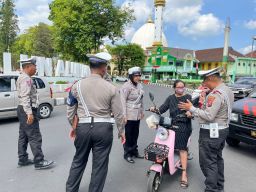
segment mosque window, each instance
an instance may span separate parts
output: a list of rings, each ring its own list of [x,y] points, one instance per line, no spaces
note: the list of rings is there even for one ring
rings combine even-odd
[[[241,63],[238,63],[238,66],[241,66]]]
[[[245,63],[243,63],[243,66],[245,66]]]
[[[250,67],[251,65],[249,62],[248,66]]]
[[[256,67],[256,64],[254,64],[254,67]]]
[[[177,61],[176,64],[176,66],[183,66],[183,63],[181,61]]]

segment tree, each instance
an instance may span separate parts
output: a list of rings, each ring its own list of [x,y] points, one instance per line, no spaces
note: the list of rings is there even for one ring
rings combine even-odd
[[[17,16],[14,11],[14,7],[15,7],[13,0],[3,0],[0,9],[0,39],[1,51],[9,51],[9,49],[15,40],[16,37],[18,32],[19,32]]]
[[[116,6],[114,4],[113,0],[71,0],[54,0],[50,5],[50,10],[51,10],[49,19],[53,21],[55,39],[56,41],[56,47],[58,51],[62,53],[65,59],[70,59],[78,61],[84,61],[87,59],[86,54],[94,51],[96,52],[103,43],[103,38],[108,38],[114,42],[118,38],[123,36],[125,26],[133,20],[132,11],[128,9],[123,10]]]
[[[0,2],[0,67],[2,64],[2,53],[6,51],[10,51],[9,49],[12,45],[19,30],[18,25],[17,15],[15,13],[15,9],[14,11],[15,6],[13,2],[13,0],[2,0],[4,1]]]
[[[34,55],[37,56],[52,57],[54,56],[53,33],[52,27],[48,25],[43,23],[40,23],[36,26],[30,27],[25,33],[18,36],[13,46],[13,50],[17,55],[22,54]]]
[[[136,66],[143,68],[145,64],[145,56],[144,51],[139,45],[135,44],[129,44],[125,45],[118,45],[114,47],[111,47],[109,48],[110,52],[114,57],[114,61],[117,66],[119,74],[120,76],[122,73],[122,72],[126,71],[130,68]]]

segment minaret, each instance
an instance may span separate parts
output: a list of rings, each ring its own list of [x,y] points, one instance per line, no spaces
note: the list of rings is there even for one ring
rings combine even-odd
[[[163,12],[166,2],[166,0],[155,0],[155,33],[153,46],[162,46],[162,41],[163,25]]]
[[[225,29],[225,38],[224,42],[223,57],[223,61],[224,63],[228,62],[229,51],[230,37],[230,33],[231,29],[230,24],[230,18],[227,18]]]

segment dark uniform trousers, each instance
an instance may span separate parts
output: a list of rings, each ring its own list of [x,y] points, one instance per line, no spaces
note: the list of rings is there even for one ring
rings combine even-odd
[[[20,124],[19,130],[18,151],[19,161],[23,162],[27,161],[28,157],[27,148],[29,142],[31,149],[31,150],[34,156],[34,163],[41,162],[44,158],[44,156],[41,148],[42,146],[42,138],[39,127],[39,123],[37,115],[37,110],[36,108],[32,108],[32,112],[34,116],[34,120],[32,124],[30,125],[27,124],[27,115],[24,110],[23,106],[19,105],[17,109],[17,112]]]
[[[89,192],[102,192],[104,187],[105,182],[108,170],[109,155],[112,147],[113,137],[113,125],[109,123],[86,123],[84,124],[79,124],[76,130],[76,138],[74,144],[76,148],[76,151],[71,167],[68,180],[66,184],[66,192],[78,192],[80,183],[83,175],[84,170],[85,170],[90,152],[92,149],[93,159],[91,178],[89,189]]]
[[[124,158],[130,157],[138,155],[138,147],[137,142],[139,134],[139,132],[140,120],[135,121],[131,120],[128,120],[126,126],[125,124],[125,129],[126,143],[124,145]]]
[[[199,161],[201,169],[203,173],[206,178],[205,183],[206,187],[205,192],[218,192],[222,190],[224,190],[224,161],[222,156],[222,152],[225,145],[225,141],[227,137],[229,131],[228,127],[227,129],[219,130],[219,138],[210,138],[209,134],[209,130],[204,129],[200,129],[199,144]]]

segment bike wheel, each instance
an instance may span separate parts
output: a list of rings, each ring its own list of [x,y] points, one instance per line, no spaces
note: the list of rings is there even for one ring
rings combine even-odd
[[[159,172],[151,171],[149,173],[147,185],[147,192],[158,192],[160,187],[161,181],[161,176]]]

